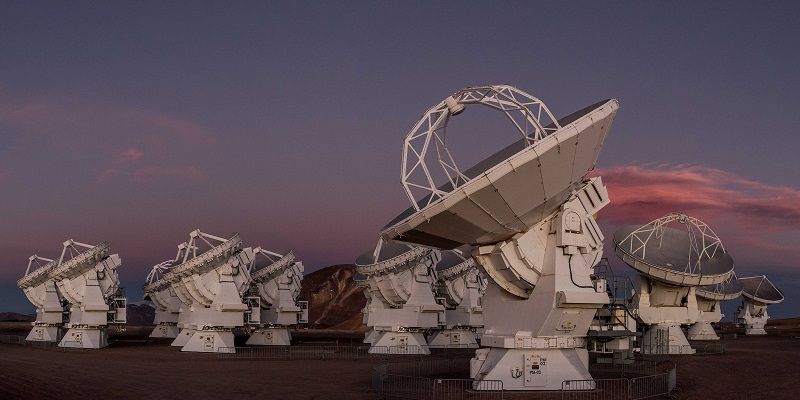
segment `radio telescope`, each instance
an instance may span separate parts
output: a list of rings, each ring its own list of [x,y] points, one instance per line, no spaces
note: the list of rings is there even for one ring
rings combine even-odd
[[[371,344],[370,353],[388,353],[401,352],[411,354],[430,354],[423,332],[428,329],[438,327],[444,318],[444,307],[436,302],[433,294],[436,277],[435,268],[441,257],[441,253],[437,250],[421,247],[416,247],[396,242],[379,240],[375,250],[361,255],[356,261],[356,271],[365,276],[369,291],[368,302],[365,308],[365,324],[373,330],[365,341]]]
[[[697,302],[700,313],[697,323],[693,324],[688,331],[688,339],[695,341],[718,340],[720,339],[714,330],[712,323],[718,323],[724,316],[721,312],[720,303],[723,301],[734,300],[740,296],[743,288],[734,271],[724,282],[714,285],[700,287],[696,288]]]
[[[742,305],[738,307],[735,317],[737,323],[745,326],[747,335],[766,335],[765,326],[769,318],[767,311],[768,305],[781,303],[784,299],[784,294],[776,288],[766,276],[761,276],[747,277],[739,279],[743,286],[742,293],[743,300]]]
[[[36,307],[36,319],[30,332],[26,338],[27,341],[58,342],[61,338],[65,311],[63,298],[57,289],[54,281],[49,276],[49,272],[58,265],[58,260],[49,259],[36,255],[29,257],[29,262],[25,274],[17,283],[31,303]]]
[[[196,230],[191,232],[182,257],[178,260],[179,264],[173,267],[158,280],[147,286],[145,290],[149,292],[164,291],[169,285],[181,302],[179,322],[181,330],[172,346],[182,346],[181,351],[192,352],[221,352],[234,350],[234,341],[233,328],[244,326],[244,313],[249,309],[242,301],[242,296],[249,288],[251,280],[248,269],[254,257],[252,248],[241,248],[241,240],[238,233],[227,239]]]
[[[162,262],[154,266],[151,271],[147,276],[144,291],[144,298],[153,302],[155,306],[155,314],[154,323],[156,326],[149,336],[152,338],[177,338],[179,331],[178,326],[181,303],[174,290],[170,285],[153,285],[159,280],[173,267],[177,265],[182,258],[186,247],[186,242],[178,246],[178,251],[175,259]],[[154,290],[157,286],[160,290]]]
[[[289,326],[307,322],[308,318],[307,302],[298,302],[304,268],[301,262],[295,260],[294,254],[290,252],[282,254],[265,250],[258,246],[253,250],[254,258],[250,272],[252,278],[251,291],[257,294],[246,298],[250,307],[248,324],[259,326],[250,336],[246,344],[251,345],[290,345],[291,338]],[[263,260],[262,264],[258,262],[259,258]]]
[[[719,238],[707,224],[695,218],[679,213],[672,213],[641,226],[625,226],[614,234],[615,253],[626,263],[639,272],[634,300],[634,314],[645,325],[649,326],[642,339],[642,352],[653,354],[693,354],[694,352],[680,326],[697,323],[700,316],[696,293],[697,286],[717,285],[726,282],[733,270],[733,260],[725,250]]]
[[[457,249],[453,251],[442,251],[443,258],[437,267],[436,293],[445,307],[445,329],[434,330],[429,337],[429,345],[433,347],[466,347],[477,348],[478,330],[483,330],[483,316],[481,302],[481,297],[486,288],[486,282],[473,258],[468,255],[466,259]]]
[[[68,330],[60,342],[59,347],[100,348],[108,346],[106,328],[110,325],[121,325],[126,323],[126,298],[119,296],[120,285],[117,270],[122,263],[118,254],[110,254],[110,247],[106,242],[95,246],[78,242],[71,239],[63,243],[63,249],[57,265],[48,272],[49,278],[53,280],[58,290],[70,304],[70,316],[67,325]]]
[[[485,333],[480,344],[490,348],[477,350],[471,365],[471,376],[476,380],[501,380],[506,390],[561,390],[563,380],[590,380],[586,335],[595,312],[610,300],[604,290],[597,291],[591,278],[592,268],[601,259],[603,235],[592,216],[610,202],[600,177],[586,179],[586,174],[594,168],[601,147],[618,108],[616,100],[602,101],[557,120],[541,100],[507,84],[462,89],[428,110],[404,139],[401,181],[412,206],[391,221],[381,234],[383,238],[447,249],[468,245],[476,247],[472,255],[491,279],[483,299]],[[467,105],[482,105],[504,113],[521,139],[466,170],[459,169],[447,146],[446,128],[451,117],[462,113]],[[434,177],[437,173],[445,178],[442,185]]]

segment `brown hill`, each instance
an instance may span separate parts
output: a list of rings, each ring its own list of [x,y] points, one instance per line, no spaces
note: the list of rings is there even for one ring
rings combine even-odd
[[[13,312],[0,312],[0,322],[29,322],[35,320],[35,316]]]
[[[305,275],[302,282],[301,299],[309,301],[309,326],[315,328],[358,331],[365,331],[366,328],[362,321],[362,310],[366,304],[366,300],[361,289],[356,286],[352,278],[355,272],[355,265],[334,265]]]

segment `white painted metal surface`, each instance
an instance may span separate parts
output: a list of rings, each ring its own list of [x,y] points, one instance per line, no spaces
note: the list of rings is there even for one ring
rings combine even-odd
[[[743,286],[734,272],[730,274],[727,280],[721,283],[715,285],[699,287],[696,289],[698,307],[700,311],[700,315],[696,323],[690,326],[688,332],[688,339],[692,341],[712,341],[720,339],[714,330],[712,324],[720,322],[724,316],[721,311],[721,302],[731,300],[738,298],[741,294]]]
[[[743,300],[741,305],[737,309],[735,317],[737,324],[744,326],[747,335],[766,335],[765,327],[769,317],[767,307],[772,304],[778,304],[784,300],[784,294],[764,275],[758,276],[739,278],[743,285],[742,296]]]
[[[445,308],[445,326],[441,329],[431,330],[428,340],[430,346],[440,348],[477,348],[479,339],[483,332],[483,310],[481,300],[487,284],[487,280],[472,257],[470,249],[465,249],[469,252],[464,254],[459,250],[443,251],[443,259],[437,271],[436,294]],[[440,267],[450,258],[450,264],[455,264],[444,268]]]
[[[248,299],[249,310],[247,315],[249,325],[255,328],[245,344],[252,345],[290,345],[291,336],[290,328],[300,323],[308,323],[308,310],[305,302],[300,302],[299,298],[304,269],[303,264],[295,259],[294,255],[291,251],[284,254],[269,251],[259,247],[254,249],[254,260],[250,267],[250,273],[253,281]]]
[[[405,138],[401,181],[413,206],[388,224],[381,234],[383,238],[448,249],[466,244],[475,246],[474,257],[491,279],[483,299],[485,331],[480,349],[471,363],[471,376],[477,380],[501,380],[505,390],[560,390],[562,381],[589,379],[586,334],[595,311],[609,301],[605,290],[597,291],[590,277],[593,267],[601,258],[603,236],[592,216],[610,202],[600,178],[585,179],[586,174],[593,169],[618,107],[615,100],[602,101],[559,120],[535,97],[506,85],[462,89],[429,110]],[[449,152],[445,134],[449,117],[462,113],[463,105],[485,105],[505,114],[522,139],[466,170],[461,170]],[[445,182],[436,182],[434,170],[440,170]]]
[[[701,311],[696,293],[699,285],[715,285],[723,283],[731,276],[734,264],[719,238],[707,224],[696,218],[679,213],[672,213],[641,226],[629,226],[619,229],[614,236],[615,253],[630,266],[638,271],[636,290],[632,312],[647,328],[641,341],[641,352],[651,354],[685,354],[694,353],[681,327],[693,325],[700,321]],[[696,332],[699,337],[704,332]]]
[[[365,323],[371,330],[364,341],[371,344],[370,353],[402,352],[408,354],[430,354],[424,333],[427,329],[439,327],[444,324],[444,307],[436,302],[434,296],[434,286],[436,279],[435,265],[441,260],[441,253],[437,250],[412,246],[391,241],[387,242],[381,239],[374,250],[361,256],[356,260],[357,272],[365,277],[364,283],[368,291],[368,302],[364,310]]]
[[[179,264],[173,267],[158,280],[145,287],[146,292],[164,291],[169,286],[181,302],[178,321],[179,333],[172,345],[181,347],[181,351],[192,352],[211,352],[228,351],[234,347],[233,329],[244,326],[244,314],[248,309],[242,300],[242,296],[250,287],[251,279],[248,268],[251,264],[254,256],[252,248],[241,248],[241,240],[238,234],[226,239],[196,230],[191,232]]]
[[[177,296],[174,289],[169,285],[152,285],[162,278],[172,267],[177,266],[182,259],[186,248],[186,243],[183,243],[178,246],[178,250],[175,259],[164,261],[154,266],[146,279],[144,294],[144,299],[153,302],[155,308],[154,329],[149,336],[152,338],[178,338],[179,330],[178,324],[181,306],[181,301]]]
[[[18,281],[18,285],[32,304],[36,307],[36,320],[32,323],[33,327],[25,339],[28,341],[59,342],[63,333],[64,316],[67,311],[65,307],[65,300],[56,287],[55,283],[48,275],[51,270],[57,266],[59,261],[34,255],[29,258],[29,262],[24,276]]]
[[[18,283],[28,297],[37,307],[37,319],[28,340],[41,341],[59,341],[59,347],[74,347],[92,349],[102,348],[108,346],[106,328],[111,325],[122,326],[126,321],[126,308],[127,300],[121,296],[117,270],[121,263],[120,257],[116,254],[110,254],[110,248],[106,242],[95,246],[81,243],[71,239],[64,242],[60,257],[56,260],[43,259],[37,256],[31,257],[26,274]],[[69,304],[68,321],[64,326],[68,329],[59,340],[61,324],[63,320],[63,309],[65,304]],[[46,265],[31,271],[31,266],[39,260],[47,261]]]

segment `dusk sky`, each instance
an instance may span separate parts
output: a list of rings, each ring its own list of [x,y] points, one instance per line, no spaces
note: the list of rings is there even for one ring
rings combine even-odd
[[[671,211],[684,211],[711,224],[733,256],[739,276],[765,273],[786,294],[787,302],[769,309],[775,317],[799,316],[800,297],[800,95],[800,3],[644,2],[313,2],[201,4],[197,2],[7,2],[0,4],[0,311],[34,312],[14,282],[23,274],[30,254],[56,258],[65,239],[96,243],[107,239],[122,258],[121,279],[131,301],[140,301],[143,280],[153,264],[174,256],[175,248],[195,227],[218,236],[239,232],[248,245],[293,250],[309,272],[333,264],[349,263],[373,245],[382,226],[409,205],[399,181],[403,137],[425,110],[461,87],[498,83],[512,84],[542,99],[556,115],[563,116],[602,99],[617,98],[621,107],[601,154],[598,172],[608,186],[613,203],[598,215],[607,237],[621,224],[647,222]],[[516,139],[499,115],[470,108],[451,125],[455,156],[466,166]]]

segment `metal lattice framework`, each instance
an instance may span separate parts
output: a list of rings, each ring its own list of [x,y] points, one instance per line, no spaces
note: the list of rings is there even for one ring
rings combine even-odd
[[[627,243],[626,250],[629,254],[642,260],[646,260],[647,243],[651,240],[658,240],[660,246],[666,228],[676,222],[680,224],[685,228],[689,235],[688,252],[688,259],[683,272],[691,274],[702,274],[701,262],[714,258],[717,252],[725,252],[722,242],[710,227],[699,219],[679,213],[672,213],[653,221],[635,230],[619,243]]]
[[[526,148],[533,145],[538,141],[561,128],[558,121],[542,101],[523,91],[508,85],[493,85],[465,88],[455,93],[427,111],[407,135],[404,144],[401,180],[407,195],[413,206],[417,211],[435,202],[450,191],[466,183],[469,179],[457,165],[447,146],[446,133],[450,117],[462,113],[465,104],[479,104],[503,112],[523,139]],[[426,159],[433,153],[449,184],[449,190],[445,191],[436,184],[432,170]],[[420,204],[415,200],[415,195],[420,195],[421,199]]]

